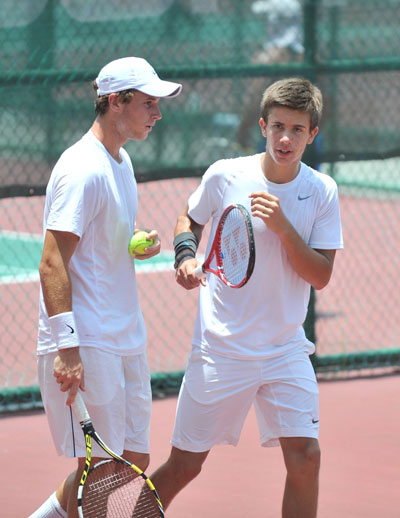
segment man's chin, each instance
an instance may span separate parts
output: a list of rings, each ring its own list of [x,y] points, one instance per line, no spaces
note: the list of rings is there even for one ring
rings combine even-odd
[[[147,132],[142,134],[129,137],[128,140],[143,141],[147,139],[148,135],[148,133]]]

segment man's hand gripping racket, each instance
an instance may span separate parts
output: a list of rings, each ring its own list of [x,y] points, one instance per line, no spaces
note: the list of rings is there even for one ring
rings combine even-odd
[[[238,288],[244,286],[250,278],[254,269],[255,259],[255,245],[253,229],[250,216],[247,210],[241,204],[229,205],[224,211],[217,226],[215,237],[208,256],[204,263],[196,268],[194,272],[199,279],[203,278],[205,272],[210,272],[216,275],[228,286],[234,288]]]
[[[118,455],[108,448],[96,432],[94,428],[84,402],[78,391],[72,407],[80,423],[85,437],[86,451],[86,461],[84,470],[82,474],[78,490],[78,512],[80,518],[165,518],[162,505],[156,490],[149,478],[136,466]],[[92,439],[112,458],[101,460],[91,467],[92,446]]]

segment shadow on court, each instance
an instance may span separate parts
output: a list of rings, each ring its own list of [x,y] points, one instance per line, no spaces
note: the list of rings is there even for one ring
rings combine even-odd
[[[320,402],[322,463],[319,518],[399,518],[400,514],[400,416],[398,398],[400,391],[400,374],[376,378],[320,382]],[[166,513],[169,518],[222,518],[226,516],[233,518],[279,518],[281,501],[285,475],[280,448],[260,449],[255,415],[252,410],[246,422],[238,447],[219,446],[212,451],[200,476],[178,496]],[[0,507],[3,518],[27,518],[32,511],[37,508],[75,464],[73,460],[56,456],[44,413],[38,412],[1,417],[0,426],[2,483],[0,489]],[[154,400],[152,424],[152,459],[149,474],[167,457],[175,412],[176,397]]]

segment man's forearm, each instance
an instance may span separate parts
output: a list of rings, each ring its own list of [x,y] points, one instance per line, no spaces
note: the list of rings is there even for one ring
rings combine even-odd
[[[324,288],[328,283],[331,276],[335,254],[335,250],[315,250],[308,246],[294,228],[292,227],[284,233],[279,235],[282,244],[288,256],[291,265],[298,275],[318,290]]]
[[[49,265],[42,262],[39,270],[43,296],[46,307],[49,317],[53,316],[57,314],[72,311],[72,294],[70,277],[68,272],[61,265],[58,267]]]
[[[188,216],[186,207],[185,211],[178,216],[174,234],[175,238],[179,234],[185,232],[190,232],[194,233],[200,243],[204,226],[198,224]]]

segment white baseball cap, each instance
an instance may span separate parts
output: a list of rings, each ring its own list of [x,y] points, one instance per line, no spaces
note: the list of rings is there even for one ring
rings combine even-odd
[[[181,84],[165,81],[160,79],[154,69],[145,59],[136,57],[125,57],[111,62],[104,66],[100,71],[96,81],[98,87],[97,94],[99,96],[130,89],[135,89],[152,96],[157,97],[175,97],[181,92],[182,88]]]

